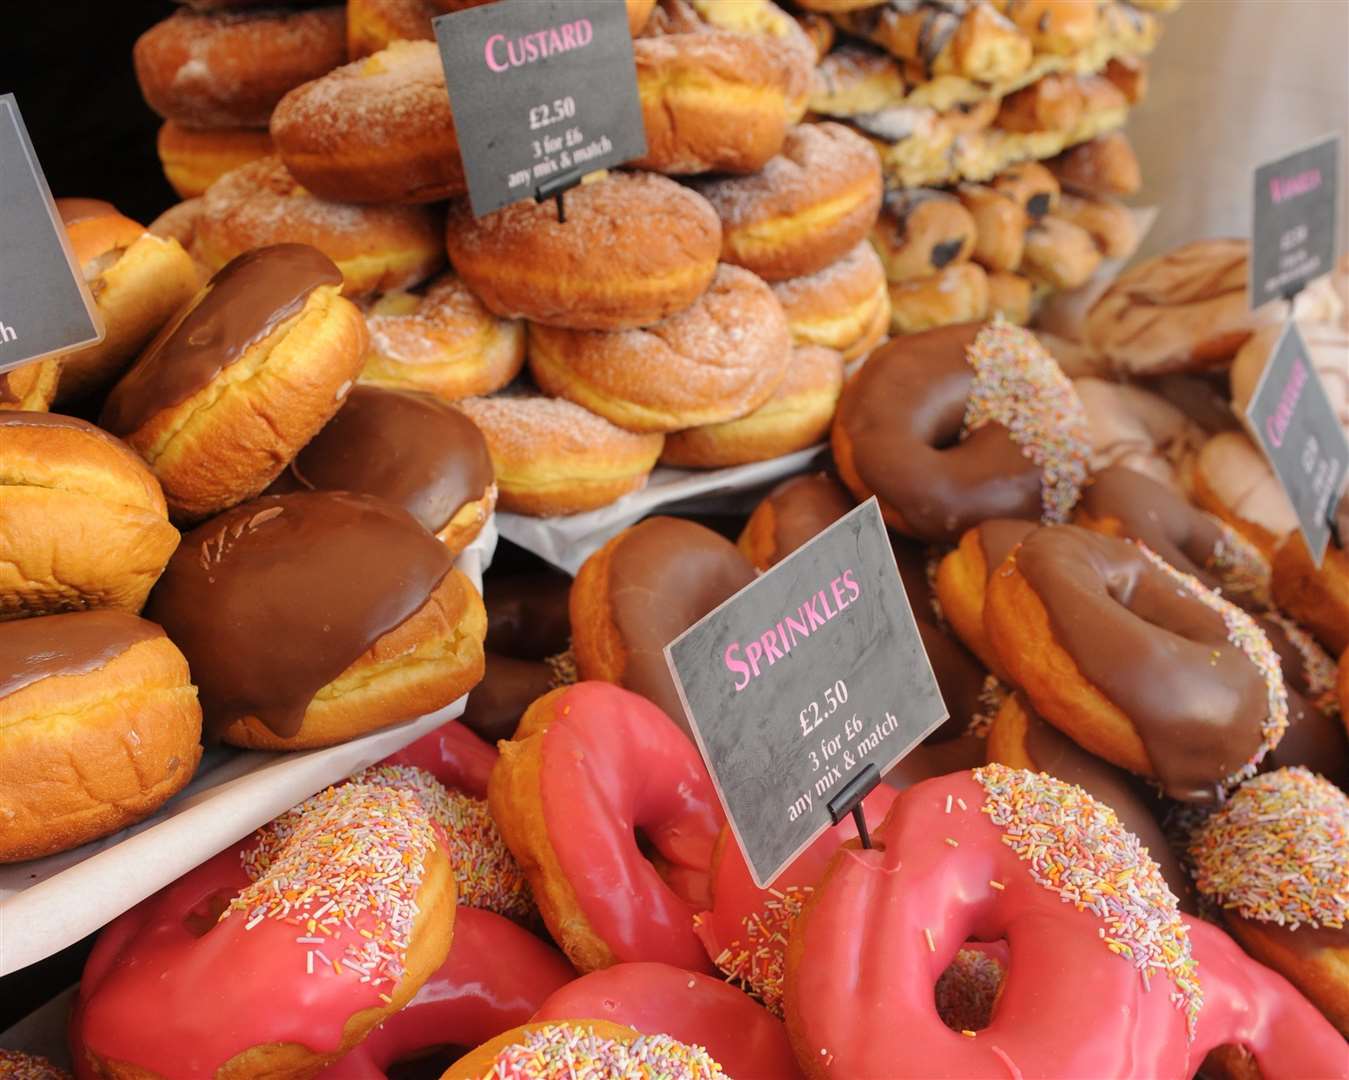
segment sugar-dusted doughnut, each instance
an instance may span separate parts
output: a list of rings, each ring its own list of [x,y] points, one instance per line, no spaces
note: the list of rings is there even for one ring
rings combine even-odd
[[[988,583],[1017,545],[1036,528],[1032,521],[991,517],[967,530],[954,548],[943,557],[938,565],[935,586],[944,616],[954,632],[968,649],[990,670],[1005,680],[1006,674],[983,626]]]
[[[1106,196],[1079,195],[1067,191],[1061,195],[1054,216],[1085,230],[1106,259],[1127,258],[1135,251],[1140,239],[1138,225],[1131,210],[1125,204]]]
[[[278,157],[268,157],[252,162],[224,175],[205,192],[192,253],[214,270],[242,253],[269,244],[300,243],[314,246],[334,261],[342,271],[344,295],[355,297],[414,286],[443,265],[445,259],[437,212],[423,206],[369,206],[327,201],[311,195],[292,178]]]
[[[1137,193],[1141,185],[1141,173],[1137,157],[1126,135],[1117,131],[1102,135],[1073,147],[1046,163],[1063,186],[1082,193],[1110,196],[1129,196]]]
[[[346,7],[346,31],[347,53],[350,59],[355,60],[383,50],[396,41],[435,40],[431,20],[441,13],[431,0],[348,0]]]
[[[683,730],[688,722],[662,653],[665,645],[755,578],[754,568],[730,541],[692,521],[656,515],[622,531],[586,559],[573,583],[570,599],[572,645],[581,677],[616,683],[654,702]]]
[[[713,847],[723,820],[714,791],[696,748],[657,707],[635,694],[604,683],[585,682],[550,692],[530,706],[512,740],[500,744],[501,755],[489,784],[489,806],[505,841],[528,875],[538,907],[555,941],[581,972],[621,963],[648,959],[703,972],[710,967],[693,929],[693,914],[706,905]],[[658,868],[638,847],[635,830],[639,830],[660,863]]]
[[[780,154],[751,176],[718,178],[695,184],[720,216],[723,230],[722,258],[774,282],[817,272],[844,256],[866,237],[876,220],[882,192],[880,163],[874,150],[864,138],[840,124],[824,123],[797,125],[787,132]]]
[[[678,1077],[682,1080],[723,1080],[727,1075],[717,1061],[702,1047],[688,1045],[663,1034],[642,1035],[632,1028],[602,1020],[577,1018],[525,1024],[482,1045],[452,1065],[440,1080],[480,1080],[484,1077],[502,1076],[517,1080],[551,1080],[555,1077]]]
[[[775,282],[772,288],[784,310],[793,341],[798,345],[820,346],[840,352],[846,362],[862,356],[883,339],[889,328],[890,306],[885,269],[874,248],[864,240],[844,257],[814,274]]]
[[[106,607],[137,613],[179,541],[177,530],[168,522],[167,507],[158,483],[143,462],[123,443],[83,420],[49,413],[0,410],[0,619]]]
[[[439,50],[431,41],[398,41],[381,51],[336,69],[289,92],[272,113],[270,131],[277,153],[295,180],[319,198],[358,203],[425,203],[463,194],[467,188]]]
[[[478,427],[460,411],[431,397],[410,392],[359,386],[352,390],[339,411],[291,462],[273,487],[274,491],[324,490],[358,492],[377,496],[405,509],[456,555],[475,538],[495,506],[496,486],[487,442]]]
[[[1086,476],[1086,438],[1082,408],[1068,380],[1028,332],[1004,323],[945,327],[894,340],[876,351],[845,386],[831,435],[835,461],[844,482],[859,500],[877,494],[888,525],[900,532],[923,540],[953,542],[968,528],[990,517],[1019,517],[1028,520],[1062,521],[1068,516]]]
[[[189,533],[153,593],[147,611],[189,658],[209,728],[231,744],[265,749],[298,749],[329,745],[448,705],[481,679],[485,615],[476,590],[464,575],[452,567],[450,552],[405,511],[373,496],[328,491],[264,497],[225,512]]]
[[[737,541],[738,547],[758,570],[768,570],[854,507],[854,499],[839,482],[827,473],[816,472],[790,478],[773,488],[753,510]]]
[[[1277,654],[1252,617],[1144,547],[1072,526],[1053,526],[1030,533],[988,582],[984,626],[1000,663],[1042,716],[1088,750],[1136,774],[1156,778],[1170,797],[1189,802],[1211,801],[1252,773],[1288,728],[1288,702]]]
[[[966,261],[974,250],[977,234],[975,220],[958,198],[947,192],[918,188],[886,191],[881,212],[871,236],[872,243],[880,254],[887,280],[897,282],[926,277],[952,264]]]
[[[574,330],[540,324],[530,325],[528,350],[530,371],[543,391],[571,400],[632,432],[665,432],[737,419],[765,404],[785,377],[792,359],[791,340],[783,308],[767,284],[750,272],[734,265],[720,265],[705,292],[688,308],[645,328],[615,331]]]
[[[1264,455],[1242,431],[1224,431],[1210,437],[1189,460],[1186,475],[1190,496],[1197,505],[1233,526],[1272,559],[1286,537],[1298,528],[1296,512]]]
[[[342,274],[328,257],[306,244],[285,244],[256,249],[231,261],[179,312],[106,397],[100,422],[105,429],[125,439],[147,462],[162,486],[171,511],[186,519],[205,517],[259,493],[338,409],[359,372],[366,344],[366,330],[360,310],[339,295]]]
[[[983,320],[988,316],[990,299],[988,277],[982,267],[973,263],[961,262],[925,277],[893,283],[889,286],[892,335],[910,335],[937,328]]]
[[[971,257],[989,271],[1013,271],[1020,265],[1024,249],[1025,235],[1029,222],[1024,205],[1007,193],[986,185],[962,184],[955,189],[961,203],[973,218],[976,235]]]
[[[167,120],[160,129],[157,139],[157,152],[167,180],[181,198],[188,199],[202,195],[220,176],[251,161],[270,155],[274,152],[271,137],[265,128],[224,128],[204,129],[188,128]]]
[[[1116,383],[1092,376],[1074,378],[1074,387],[1086,411],[1091,447],[1091,468],[1098,472],[1112,466],[1120,466],[1141,472],[1174,490],[1180,490],[1179,467],[1206,441],[1202,429],[1174,404],[1150,390],[1132,384]],[[1062,361],[1059,349],[1051,348],[1054,355]]]
[[[1102,255],[1089,231],[1053,214],[1046,214],[1027,230],[1021,270],[1035,281],[1057,290],[1072,290],[1084,285],[1100,266]]]
[[[324,74],[345,60],[345,15],[341,5],[303,10],[280,9],[258,12],[200,13],[180,10],[147,30],[136,42],[133,53],[137,80],[148,105],[164,118],[190,128],[265,128],[274,105],[292,88]]]
[[[536,516],[576,513],[596,509],[643,487],[661,452],[664,441],[662,434],[634,434],[572,402],[529,393],[465,399],[457,404],[482,431],[487,442],[496,477],[499,509]]]
[[[649,325],[690,306],[712,281],[722,241],[720,223],[714,210],[699,195],[669,179],[649,173],[619,172],[580,186],[565,195],[565,222],[551,202],[520,201],[476,220],[466,202],[452,207],[446,232],[450,258],[461,277],[491,311],[504,317],[525,317],[536,323],[579,330],[619,330]]]

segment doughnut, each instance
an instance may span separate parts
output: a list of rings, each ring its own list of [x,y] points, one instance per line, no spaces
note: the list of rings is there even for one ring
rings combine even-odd
[[[496,490],[490,455],[482,432],[461,411],[425,395],[359,385],[351,392],[338,412],[290,463],[274,485],[272,491],[348,491],[378,496],[408,511],[425,528],[444,542],[454,556],[475,539],[495,506]]]
[[[461,719],[464,725],[485,739],[496,741],[512,737],[523,714],[531,703],[549,691],[575,683],[577,679],[574,662],[566,652],[539,661],[522,659],[490,652],[485,652],[485,669],[482,681],[475,687]]]
[[[782,1023],[742,992],[718,978],[661,963],[624,963],[587,974],[554,991],[532,1018],[536,1023],[582,1016],[628,1026],[647,1035],[667,1035],[683,1043],[703,1047],[732,1077],[772,1077],[781,1080],[799,1080],[800,1075]]]
[[[1018,30],[1028,37],[1035,52],[1069,57],[1089,47],[1096,40],[1102,29],[1098,5],[1077,0],[995,0],[994,6],[1011,20]]]
[[[1017,274],[999,271],[987,274],[988,302],[989,316],[1000,317],[1013,324],[1023,326],[1030,322],[1032,312],[1033,286],[1030,278]]]
[[[347,54],[353,61],[383,50],[396,41],[435,40],[431,20],[441,13],[431,0],[348,0],[346,7],[346,32]]]
[[[358,374],[366,343],[366,327],[358,309],[338,294],[342,274],[329,258],[306,244],[285,244],[256,249],[232,260],[175,316],[106,397],[99,424],[124,440],[145,459],[163,488],[171,512],[184,519],[203,518],[260,493],[339,408]]]
[[[271,116],[270,131],[278,155],[297,182],[318,198],[351,203],[429,203],[464,194],[467,188],[439,50],[431,41],[396,41],[384,50],[334,70],[289,92],[279,103]]]
[[[1035,82],[1002,98],[999,103],[996,126],[1003,131],[1027,135],[1043,132],[1071,132],[1077,127],[1082,118],[1085,107],[1085,99],[1078,78],[1071,74],[1049,74]]]
[[[936,577],[936,590],[943,614],[957,637],[992,672],[1005,681],[1007,676],[985,630],[984,615],[989,582],[1011,553],[1036,527],[1031,521],[990,517],[966,531],[956,546],[940,560]]]
[[[844,387],[832,433],[833,456],[843,482],[860,501],[876,493],[887,523],[897,532],[930,542],[954,542],[970,527],[990,517],[1015,517],[1035,521],[1062,521],[1068,516],[1086,476],[1086,435],[1082,407],[1065,376],[1028,332],[1005,323],[946,327],[898,339],[877,350]]]
[[[1128,196],[1137,194],[1141,186],[1141,174],[1138,161],[1128,137],[1121,132],[1114,131],[1074,146],[1045,164],[1064,187],[1080,193],[1103,196]]]
[[[1030,66],[1033,51],[1031,41],[1007,18],[985,3],[954,8],[885,4],[833,14],[842,29],[873,42],[901,60],[913,64],[918,70],[915,82],[924,82],[939,76],[956,76],[982,83],[1001,83],[1017,77]]]
[[[0,1077],[4,1080],[70,1080],[70,1074],[54,1065],[44,1057],[19,1051],[0,1049]]]
[[[261,749],[303,749],[330,745],[448,705],[481,679],[485,616],[478,594],[464,575],[451,567],[451,554],[407,512],[373,496],[330,492],[306,492],[255,499],[220,515],[187,534],[149,600],[147,616],[160,624],[188,658],[210,731],[232,745]]]
[[[96,1076],[143,1080],[188,1076],[312,1076],[354,1047],[371,1029],[406,1004],[446,959],[454,932],[456,891],[450,860],[436,825],[412,790],[375,783],[346,783],[315,795],[119,917],[102,932],[84,969],[74,1023]]]
[[[720,468],[768,460],[814,446],[826,441],[843,382],[844,360],[835,350],[817,346],[800,346],[792,350],[787,373],[768,400],[754,410],[736,419],[674,432],[667,435],[660,461],[665,465],[689,468]]]
[[[580,186],[565,195],[565,221],[560,221],[554,204],[520,201],[475,220],[466,202],[452,206],[447,229],[449,256],[458,273],[488,309],[500,316],[568,329],[616,331],[649,325],[690,306],[712,282],[721,245],[721,227],[715,211],[698,194],[668,179],[651,173],[619,172]]]
[[[656,515],[618,533],[584,562],[573,584],[570,597],[572,645],[580,677],[616,683],[657,704],[681,730],[689,730],[681,701],[662,654],[666,644],[756,578],[754,568],[731,542],[704,527],[686,520]]]
[[[345,61],[345,16],[341,5],[313,9],[209,14],[180,10],[147,30],[135,43],[133,55],[136,76],[146,102],[160,116],[187,128],[265,128],[274,106],[292,88],[319,77]]]
[[[840,118],[860,116],[875,113],[892,106],[905,97],[906,85],[902,69],[895,59],[877,48],[844,37],[834,49],[819,61],[809,102],[811,112],[824,116]]]
[[[1342,857],[1349,840],[1349,795],[1305,768],[1294,767],[1251,778],[1195,830],[1189,845],[1198,890],[1221,905],[1226,926],[1247,951],[1290,981],[1349,1039],[1349,981],[1345,974],[1349,948],[1349,863]],[[1338,1048],[1342,1064],[1344,1046]]]
[[[1271,609],[1256,620],[1280,659],[1289,707],[1289,724],[1284,736],[1261,764],[1260,772],[1269,772],[1289,766],[1303,766],[1310,768],[1342,789],[1349,791],[1349,740],[1343,720],[1336,690],[1337,668],[1335,661],[1319,646],[1308,632],[1292,620]]]
[[[157,139],[157,151],[166,178],[180,198],[187,199],[202,195],[221,176],[251,161],[270,155],[274,152],[271,137],[266,129],[239,128],[191,129],[167,120],[161,127]]]
[[[1332,541],[1328,544],[1321,568],[1316,568],[1300,531],[1292,531],[1285,537],[1273,554],[1273,595],[1278,606],[1306,625],[1328,650],[1338,655],[1349,648],[1349,555]],[[1349,543],[1349,499],[1342,499],[1337,514],[1341,536]]]
[[[1109,197],[1082,195],[1066,192],[1061,195],[1054,213],[1055,219],[1071,224],[1085,231],[1105,258],[1124,259],[1132,255],[1140,240],[1137,223],[1131,210],[1124,204]]]
[[[198,277],[198,284],[204,284],[210,275],[196,258],[194,253],[196,232],[203,210],[204,198],[196,197],[173,205],[151,222],[146,231],[165,239],[175,239],[192,256]]]
[[[636,1078],[641,1077],[677,1077],[681,1080],[724,1080],[726,1073],[704,1048],[683,1044],[664,1034],[642,1036],[635,1029],[601,1020],[575,1019],[522,1025],[484,1044],[451,1066],[440,1080],[480,1080],[485,1077],[508,1077],[512,1080],[552,1080],[556,1077]]]
[[[525,327],[520,321],[499,319],[490,313],[456,275],[448,272],[430,282],[421,293],[386,292],[370,306],[366,318],[370,344],[359,381],[381,387],[423,391],[449,401],[495,392],[510,383],[523,367],[525,352]]]
[[[889,326],[889,300],[886,284],[886,271],[872,246],[864,241],[845,256],[817,273],[774,283],[772,288],[784,311],[793,342],[799,346],[819,346],[839,352],[846,363],[866,354],[885,336]]]
[[[983,623],[999,661],[1039,714],[1089,751],[1136,774],[1157,779],[1167,795],[1182,802],[1210,802],[1249,775],[1281,738],[1288,724],[1288,702],[1277,654],[1252,617],[1144,547],[1073,526],[1054,526],[1030,533],[989,581]]]
[[[0,623],[0,745],[0,819],[6,822],[0,838],[0,863],[26,860],[73,848],[146,818],[188,783],[200,757],[201,712],[184,657],[159,627],[126,612],[108,610],[52,615]]]
[[[60,357],[52,356],[45,359],[21,365],[0,373],[0,411],[46,411],[56,396],[60,374]]]
[[[386,758],[382,764],[413,766],[431,774],[443,785],[479,799],[485,799],[489,777],[499,755],[493,745],[478,737],[460,721],[448,721],[443,725]]]
[[[768,570],[853,508],[855,504],[850,494],[836,479],[824,472],[815,472],[790,478],[774,487],[754,509],[737,540],[737,546],[754,567],[761,571]]]
[[[665,438],[659,434],[634,434],[571,402],[536,394],[509,394],[464,400],[458,405],[483,433],[489,448],[498,487],[498,509],[535,516],[579,513],[608,505],[622,496],[642,488],[659,457]]]
[[[787,132],[780,153],[755,174],[743,177],[725,177],[694,183],[719,215],[723,231],[721,256],[724,261],[742,266],[771,282],[816,273],[844,256],[866,238],[876,220],[883,191],[879,158],[865,139],[844,126],[830,122],[797,125]]]
[[[574,402],[629,431],[660,433],[738,419],[767,403],[792,367],[791,339],[783,308],[767,284],[750,272],[732,265],[720,265],[706,290],[689,308],[645,328],[620,331],[579,331],[534,323],[529,327],[529,369],[542,391]]]
[[[976,234],[971,258],[990,271],[1013,271],[1020,265],[1024,249],[1025,235],[1029,222],[1024,206],[1007,194],[985,185],[961,184],[956,189],[957,197],[973,219]]]
[[[1298,528],[1296,513],[1266,458],[1243,432],[1227,431],[1211,436],[1188,462],[1187,478],[1190,495],[1196,505],[1231,525],[1272,560],[1286,537]]]
[[[445,260],[439,229],[439,214],[429,208],[414,206],[365,206],[327,201],[312,196],[293,179],[278,158],[268,157],[249,163],[223,176],[203,195],[202,214],[197,226],[194,254],[214,270],[242,253],[265,245],[291,242],[312,245],[333,260],[343,273],[343,293],[350,298],[411,287],[430,276]]]
[[[1177,407],[1155,393],[1135,385],[1116,383],[1093,377],[1074,378],[1074,387],[1086,411],[1091,447],[1091,469],[1098,472],[1115,465],[1138,471],[1175,490],[1180,489],[1177,467],[1204,443],[1203,431]],[[1060,352],[1053,349],[1055,357],[1062,359]]]
[[[956,197],[947,192],[918,188],[886,191],[881,212],[871,236],[872,243],[880,254],[887,281],[898,282],[926,277],[951,265],[968,260],[973,252],[977,236],[974,218]]]
[[[114,381],[170,317],[191,298],[198,286],[193,262],[178,241],[155,236],[111,207],[104,213],[90,212],[82,200],[61,199],[56,201],[76,260],[104,323],[105,337],[100,343],[62,354],[58,394],[63,400],[86,398]]]
[[[696,748],[654,705],[633,693],[604,683],[585,682],[549,692],[528,708],[512,740],[500,743],[501,755],[489,783],[489,806],[504,839],[525,871],[549,933],[578,970],[586,972],[624,962],[650,960],[704,972],[710,967],[693,927],[693,915],[706,905],[713,847],[723,820],[716,796]],[[637,844],[637,829],[659,862],[654,864]]]
[[[488,620],[488,630],[485,646],[491,651],[510,656],[539,661],[567,650],[570,644],[569,597],[572,579],[568,574],[549,568],[545,570],[506,576],[493,573],[484,582],[484,602]]]
[[[837,853],[792,932],[788,953],[786,1014],[789,1035],[808,1076],[866,1080],[907,1076],[991,1077],[996,1075],[1185,1076],[1190,1041],[1204,998],[1185,924],[1155,862],[1109,809],[1078,788],[1049,777],[996,764],[923,782],[901,794],[877,832],[873,850],[846,846]],[[932,985],[969,938],[1008,942],[1012,961],[987,1028],[954,1032],[937,1015]],[[905,1022],[881,1026],[854,1002],[856,985],[895,1008]],[[1109,894],[1108,904],[1090,898]]]
[[[953,265],[927,277],[890,284],[889,291],[891,306],[891,335],[910,335],[937,328],[982,320],[988,316],[990,296],[987,275],[980,266],[966,262]]]
[[[1036,282],[1057,290],[1072,290],[1084,285],[1096,271],[1101,262],[1102,255],[1091,235],[1084,229],[1052,214],[1047,214],[1027,230],[1021,270]]]

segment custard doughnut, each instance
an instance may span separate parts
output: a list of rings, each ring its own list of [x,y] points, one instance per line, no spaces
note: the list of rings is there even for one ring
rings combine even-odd
[[[1281,737],[1288,724],[1288,704],[1277,653],[1249,615],[1145,548],[1069,525],[1038,529],[1025,538],[988,584],[984,626],[998,659],[1040,715],[1092,753],[1136,774],[1156,778],[1168,795],[1183,802],[1207,802],[1251,774]]]
[[[223,176],[203,195],[202,214],[197,227],[194,255],[215,270],[239,254],[264,245],[293,242],[314,246],[334,261],[342,272],[344,296],[361,298],[371,293],[410,288],[429,276],[445,262],[437,211],[419,206],[367,206],[326,201],[310,195],[289,174],[278,158],[270,157],[250,163]]]
[[[1349,840],[1349,796],[1305,768],[1287,768],[1247,780],[1225,805],[1202,822],[1190,839],[1189,853],[1194,862],[1197,888],[1222,906],[1225,924],[1247,951],[1291,981],[1349,1039],[1349,981],[1344,972],[1349,953],[1349,864],[1342,855]]]
[[[558,328],[615,331],[649,325],[688,307],[704,292],[715,274],[722,238],[716,211],[694,192],[666,178],[649,173],[618,172],[578,187],[565,196],[566,220],[561,222],[552,203],[518,202],[476,220],[466,202],[452,206],[447,229],[449,255],[458,273],[489,310],[505,318],[521,317]]]
[[[1141,173],[1138,161],[1131,144],[1125,134],[1116,130],[1075,146],[1047,162],[1047,167],[1064,187],[1083,194],[1120,197],[1137,194],[1141,186]]]
[[[0,623],[0,724],[6,734],[0,741],[0,817],[6,824],[0,839],[0,864],[30,859],[73,848],[146,818],[188,783],[200,758],[201,712],[184,657],[159,627],[122,611],[90,611]]]
[[[677,1077],[681,1080],[723,1080],[726,1076],[719,1063],[702,1047],[685,1045],[664,1034],[645,1036],[628,1027],[596,1019],[571,1019],[525,1024],[483,1044],[450,1067],[440,1080],[481,1080],[486,1077],[502,1076],[515,1080],[551,1080],[562,1077]]]
[[[1055,219],[1074,225],[1088,233],[1102,255],[1110,259],[1124,259],[1132,255],[1140,240],[1137,224],[1131,210],[1124,204],[1108,197],[1079,195],[1068,192],[1061,195],[1055,213]]]
[[[893,341],[876,351],[844,387],[832,433],[833,454],[841,479],[859,500],[877,494],[887,523],[898,532],[930,542],[955,542],[969,527],[992,516],[1061,522],[1070,513],[1086,475],[1086,436],[1083,410],[1068,380],[1028,332],[1004,323],[939,328]]]
[[[950,265],[966,261],[973,253],[977,236],[974,219],[957,198],[946,192],[920,188],[886,191],[881,212],[871,236],[872,243],[880,254],[887,280],[894,283],[925,277]]]
[[[232,745],[263,749],[303,749],[330,745],[448,705],[481,679],[485,616],[478,594],[466,577],[452,567],[449,551],[403,510],[372,496],[327,491],[263,497],[230,510],[187,534],[150,599],[146,614],[161,625],[189,659],[209,728]]]
[[[1095,377],[1074,378],[1074,386],[1086,412],[1091,445],[1091,468],[1095,471],[1118,465],[1140,472],[1173,489],[1180,490],[1177,468],[1204,443],[1204,435],[1201,429],[1173,404],[1156,394],[1137,386],[1111,382]]]
[[[889,286],[892,335],[908,335],[951,325],[980,321],[988,316],[990,299],[988,277],[980,265],[969,263],[958,263],[927,277],[894,283]]]
[[[60,356],[50,356],[45,359],[19,366],[0,373],[0,412],[13,410],[44,412],[49,408],[57,392],[60,373]]]
[[[179,542],[178,532],[168,521],[164,496],[147,466],[121,442],[85,421],[55,414],[0,410],[0,588],[0,620],[91,608],[112,608],[137,613]]]
[[[458,405],[482,431],[489,448],[498,487],[498,506],[502,510],[536,516],[578,513],[608,505],[624,495],[642,488],[660,455],[665,438],[659,434],[634,434],[571,402],[537,395],[509,393],[491,397],[466,399]]]
[[[1271,559],[1286,537],[1298,528],[1296,513],[1267,460],[1244,433],[1236,431],[1218,433],[1204,443],[1190,463],[1187,476],[1191,497],[1196,505],[1233,526]]]
[[[880,161],[866,139],[840,124],[824,122],[794,126],[786,133],[781,152],[753,176],[714,179],[695,184],[720,216],[723,229],[722,260],[747,268],[772,282],[816,273],[845,255],[866,238],[876,220],[882,193]]]
[[[1332,541],[1328,544],[1322,566],[1317,570],[1300,531],[1294,530],[1286,536],[1273,554],[1273,596],[1279,606],[1310,629],[1328,650],[1338,655],[1349,648],[1349,555]],[[1340,535],[1349,543],[1349,499],[1342,499],[1338,513]]]
[[[1070,290],[1084,285],[1099,268],[1102,255],[1088,231],[1049,213],[1027,230],[1021,270],[1037,282],[1056,290]]]
[[[157,139],[157,151],[166,178],[180,198],[187,199],[202,195],[221,176],[251,161],[271,155],[274,151],[271,137],[266,129],[240,128],[191,129],[167,120],[161,127]]]
[[[7,1080],[70,1080],[70,1074],[54,1065],[45,1058],[19,1051],[0,1049],[0,1078]]]
[[[378,53],[339,68],[286,94],[272,114],[270,129],[276,151],[295,180],[318,198],[357,203],[429,203],[464,194],[467,188],[439,50],[433,42],[399,41]]]
[[[529,326],[529,371],[543,391],[573,401],[629,431],[659,433],[734,420],[764,405],[787,375],[793,354],[786,316],[771,289],[754,274],[733,265],[721,265],[706,290],[689,308],[645,328],[611,332],[569,330],[537,323]]]
[[[361,367],[367,335],[359,309],[338,295],[342,277],[333,262],[314,248],[295,243],[256,249],[231,261],[178,313],[107,396],[100,425],[127,441],[150,465],[175,516],[200,519],[249,498],[263,490],[338,409]]]
[[[402,1007],[446,960],[454,930],[456,890],[449,856],[429,813],[412,791],[379,783],[346,783],[315,795],[121,916],[104,930],[87,962],[77,1004],[76,1029],[95,1074],[122,1080],[158,1080],[188,1075],[212,1077],[312,1076],[358,1044],[371,1029]]]
[[[839,352],[846,363],[867,353],[884,337],[889,327],[890,315],[885,270],[873,247],[864,241],[839,261],[814,274],[773,283],[772,289],[784,309],[793,342],[799,346],[819,346]]]
[[[1030,322],[1032,311],[1033,287],[1030,279],[1021,275],[1007,272],[994,272],[986,275],[988,290],[988,314],[993,317],[1000,317],[1015,325],[1024,326]]]
[[[716,796],[697,750],[653,704],[616,686],[587,682],[549,692],[529,707],[512,741],[500,743],[501,755],[489,784],[489,805],[503,837],[528,876],[538,907],[552,936],[575,966],[583,973],[623,962],[653,960],[703,972],[710,968],[693,928],[693,914],[706,904],[713,847],[723,820]],[[637,846],[636,828],[661,860],[659,871]]]
[[[1032,63],[1032,43],[1010,20],[986,3],[954,8],[881,4],[858,10],[837,13],[834,17],[844,30],[873,42],[903,61],[911,63],[922,73],[916,82],[952,75],[983,83],[1001,83],[1019,76]]]
[[[838,351],[813,345],[794,348],[786,375],[766,402],[740,418],[667,434],[660,462],[665,465],[687,468],[720,468],[768,460],[817,445],[827,438],[843,382],[844,362]]]
[[[687,734],[687,722],[679,695],[663,657],[664,646],[755,578],[755,570],[732,543],[707,528],[686,520],[656,515],[620,532],[586,560],[573,583],[570,600],[573,651],[581,677],[616,683],[653,701]]]
[[[346,30],[347,56],[354,61],[385,49],[396,41],[434,40],[434,30],[430,21],[441,13],[431,0],[348,0],[346,7]]]
[[[738,538],[737,545],[746,558],[760,571],[768,570],[853,508],[855,504],[847,490],[827,473],[817,472],[793,477],[779,484],[755,507]]]
[[[136,76],[147,104],[163,118],[190,128],[264,128],[276,103],[291,89],[322,75],[345,61],[345,16],[341,5],[313,9],[204,14],[180,10],[149,29],[137,40],[133,52]]]
[[[927,781],[901,793],[877,832],[875,849],[841,848],[792,931],[788,954],[787,1025],[797,1056],[809,1076],[870,1080],[904,1077],[1077,1076],[1186,1076],[1190,1036],[1204,1000],[1186,927],[1155,863],[1112,811],[1072,784],[996,764]],[[936,1011],[932,984],[969,938],[1007,940],[1013,959],[988,1027],[959,1033],[946,1028]],[[843,988],[860,985],[898,1009],[906,1022],[878,1026]],[[1082,895],[1111,895],[1109,905],[1074,899]]]
[[[477,536],[496,503],[496,485],[486,440],[476,425],[458,409],[421,394],[359,386],[351,392],[338,412],[292,461],[273,486],[273,491],[347,491],[374,495],[405,509],[456,556]]]
[[[1024,249],[1025,235],[1029,223],[1025,207],[1009,195],[988,186],[973,184],[961,184],[955,189],[962,204],[972,217],[975,225],[975,241],[970,257],[990,271],[1013,271],[1020,265]]]
[[[988,583],[1014,549],[1037,527],[1032,522],[1012,519],[989,518],[966,531],[957,545],[940,560],[936,577],[936,592],[945,618],[958,638],[987,668],[1001,679],[1007,681],[1006,673],[985,631],[984,620]]]
[[[994,6],[1011,20],[1018,29],[1029,38],[1035,52],[1068,57],[1080,52],[1092,44],[1102,31],[1099,6],[1092,3],[1082,3],[1078,0],[995,0]]]

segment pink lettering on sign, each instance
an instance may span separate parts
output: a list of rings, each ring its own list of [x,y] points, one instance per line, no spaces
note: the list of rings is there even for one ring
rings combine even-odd
[[[569,23],[537,31],[515,38],[508,38],[502,34],[492,34],[484,44],[484,57],[487,68],[500,74],[514,67],[521,67],[558,54],[586,47],[593,39],[593,26],[589,19],[582,19]]]
[[[1282,446],[1302,392],[1308,377],[1307,371],[1302,359],[1294,359],[1292,370],[1274,411],[1265,421],[1265,433],[1272,446],[1277,448]]]
[[[1306,194],[1319,188],[1322,182],[1321,170],[1313,168],[1289,177],[1275,177],[1270,179],[1270,194],[1275,204]]]

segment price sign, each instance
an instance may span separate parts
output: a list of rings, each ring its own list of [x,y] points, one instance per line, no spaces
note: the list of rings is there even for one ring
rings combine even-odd
[[[1335,264],[1338,233],[1337,219],[1340,184],[1340,140],[1337,134],[1256,169],[1254,176],[1252,246],[1248,295],[1253,309],[1273,300],[1291,295],[1315,278],[1330,272]]]
[[[614,166],[645,154],[646,144],[625,5],[611,0],[503,0],[434,19],[433,23],[443,63],[473,210],[478,217],[516,201],[553,193],[589,172]]]
[[[1318,568],[1322,562],[1330,535],[1330,522],[1349,471],[1349,444],[1295,324],[1290,321],[1281,335],[1246,410],[1246,422],[1270,462],[1298,517],[1300,528]]]
[[[0,95],[0,372],[54,354],[101,341],[104,333],[102,323],[71,251],[66,233],[38,163],[13,94]]]
[[[693,732],[756,883],[763,888],[847,809],[839,809],[890,768],[948,716],[902,585],[878,506],[873,497],[728,600],[666,647],[665,655]]]

